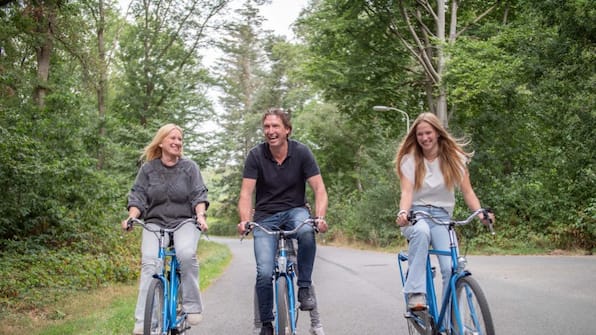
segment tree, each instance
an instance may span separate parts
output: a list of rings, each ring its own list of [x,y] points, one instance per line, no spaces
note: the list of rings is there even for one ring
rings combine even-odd
[[[225,25],[223,37],[217,45],[223,53],[222,57],[217,63],[217,72],[218,82],[221,89],[220,103],[223,110],[217,119],[218,128],[221,129],[216,140],[216,173],[222,176],[222,181],[215,186],[219,188],[222,205],[220,214],[224,217],[232,219],[235,215],[237,192],[240,188],[241,172],[242,163],[248,152],[261,138],[258,132],[259,127],[259,116],[265,108],[261,105],[257,105],[259,90],[264,82],[266,61],[264,50],[264,32],[262,28],[263,17],[259,15],[259,10],[253,1],[247,1],[235,12],[239,17]]]
[[[449,57],[446,47],[454,45],[458,38],[499,9],[506,8],[500,0],[489,3],[482,1],[466,2],[465,12],[459,8],[460,1],[437,1],[433,3],[429,1],[398,1],[394,2],[380,1],[355,2],[347,1],[322,1],[312,14],[303,18],[305,23],[320,30],[305,29],[307,40],[314,46],[317,53],[339,52],[344,54],[348,61],[359,68],[366,64],[371,68],[378,67],[368,75],[361,78],[374,83],[375,74],[388,76],[380,79],[382,83],[395,76],[387,73],[390,68],[387,56],[397,58],[392,63],[403,68],[412,81],[400,80],[407,85],[415,85],[421,88],[422,92],[414,94],[414,98],[425,97],[426,108],[437,115],[446,126],[448,125],[448,109],[446,85],[444,77]],[[325,51],[318,47],[337,43],[343,39],[347,39],[331,50]],[[344,67],[339,71],[349,77],[354,72],[353,67]],[[325,65],[330,69],[339,65],[336,59]],[[355,61],[364,58],[363,51],[372,59],[359,63]],[[410,105],[416,107],[420,104],[413,100]],[[317,40],[320,36],[325,36],[324,40]],[[404,88],[399,84],[398,89]],[[386,89],[382,84],[381,89]]]
[[[199,68],[200,56],[198,52],[207,40],[206,32],[209,24],[216,15],[230,0],[198,0],[176,1],[167,1],[135,1],[130,5],[133,21],[125,30],[123,37],[120,41],[119,64],[122,70],[121,89],[116,98],[116,105],[121,109],[126,119],[146,127],[151,120],[167,120],[191,127],[195,126],[197,122],[202,120],[201,114],[207,105],[200,86],[208,81],[206,70]]]

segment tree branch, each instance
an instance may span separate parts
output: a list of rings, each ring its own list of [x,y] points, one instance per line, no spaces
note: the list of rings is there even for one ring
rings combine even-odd
[[[468,25],[456,34],[456,38],[460,36],[463,33],[469,28],[474,25],[486,16],[495,9],[501,4],[501,0],[497,0],[494,5],[489,8],[484,12],[478,16]]]
[[[408,48],[413,53],[425,70],[429,77],[435,84],[439,82],[439,76],[434,67],[432,63],[432,59],[428,53],[427,45],[423,44],[413,26],[409,17],[409,15],[403,5],[403,1],[400,1],[399,8],[403,18],[410,33],[415,42],[418,52],[414,51],[412,47]]]

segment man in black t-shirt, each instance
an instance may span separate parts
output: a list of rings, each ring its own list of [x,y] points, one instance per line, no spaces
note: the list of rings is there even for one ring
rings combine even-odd
[[[245,224],[252,220],[268,228],[291,230],[310,216],[306,198],[306,182],[312,188],[315,199],[315,218],[320,232],[325,232],[327,228],[325,217],[328,201],[325,186],[315,159],[310,149],[300,142],[289,139],[292,128],[288,113],[281,109],[274,108],[267,110],[262,119],[262,125],[265,138],[265,142],[258,145],[251,150],[246,158],[238,207],[240,219],[238,230],[242,235],[245,231]],[[257,229],[254,233],[254,250],[257,266],[256,292],[259,305],[260,318],[263,324],[261,334],[273,334],[273,290],[271,278],[273,273],[276,248],[276,239]],[[298,241],[298,298],[301,310],[312,310],[315,306],[315,300],[311,292],[311,279],[316,251],[316,242],[313,228],[305,225],[295,234]],[[253,213],[252,194],[256,193]]]

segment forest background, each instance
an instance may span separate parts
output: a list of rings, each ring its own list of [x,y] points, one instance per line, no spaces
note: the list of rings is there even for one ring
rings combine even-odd
[[[480,224],[463,231],[465,243],[488,252],[503,253],[570,251],[592,254],[596,246],[595,147],[596,3],[590,0],[414,1],[389,1],[311,0],[294,25],[295,38],[290,40],[265,29],[258,7],[270,1],[245,0],[240,8],[232,9],[230,0],[133,0],[124,14],[113,0],[0,0],[0,182],[2,193],[0,217],[0,313],[10,309],[29,310],[47,302],[47,290],[90,289],[109,283],[136,279],[138,258],[128,237],[124,239],[118,223],[125,217],[125,198],[138,169],[140,152],[161,125],[172,122],[185,127],[185,153],[200,165],[210,190],[210,234],[234,235],[237,219],[236,206],[244,157],[250,148],[261,141],[260,116],[267,107],[280,106],[291,111],[294,126],[293,137],[311,146],[321,168],[330,198],[326,242],[355,243],[393,249],[404,242],[394,222],[399,200],[399,187],[392,160],[409,121],[425,110],[437,114],[455,136],[468,138],[475,153],[469,168],[475,190],[483,205],[493,208],[498,218],[496,237],[484,233]],[[203,50],[217,48],[222,56],[207,65]],[[372,110],[377,104],[394,108],[384,112]],[[457,217],[468,212],[460,200]]]

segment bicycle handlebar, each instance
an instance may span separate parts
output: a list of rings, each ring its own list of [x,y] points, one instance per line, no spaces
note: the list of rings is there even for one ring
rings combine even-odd
[[[201,231],[200,225],[196,224],[197,222],[195,218],[190,218],[185,220],[181,222],[174,228],[170,228],[160,227],[156,229],[150,227],[148,224],[141,220],[136,218],[130,218],[127,222],[127,230],[131,230],[134,224],[138,225],[151,232],[155,233],[159,233],[162,231],[168,233],[177,231],[181,227],[185,224],[190,222],[194,222],[195,226]]]
[[[295,227],[294,229],[290,230],[271,230],[261,225],[256,222],[246,222],[245,225],[246,230],[242,236],[241,240],[251,232],[254,228],[258,228],[269,235],[279,235],[281,234],[286,235],[290,235],[296,233],[303,226],[307,224],[311,225],[315,231],[315,232],[319,232],[318,228],[316,225],[316,219],[308,218]]]
[[[474,212],[467,218],[463,220],[456,220],[442,221],[437,219],[431,215],[426,212],[422,211],[410,211],[410,214],[408,216],[408,221],[412,223],[413,226],[416,222],[416,216],[420,215],[425,217],[431,220],[435,223],[440,225],[444,225],[455,226],[465,225],[469,223],[477,216],[481,213],[483,213],[484,217],[488,222],[488,227],[492,235],[496,234],[495,233],[493,227],[493,221],[489,214],[494,212],[489,208],[480,208]]]

